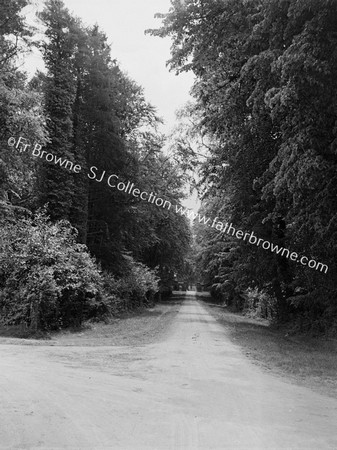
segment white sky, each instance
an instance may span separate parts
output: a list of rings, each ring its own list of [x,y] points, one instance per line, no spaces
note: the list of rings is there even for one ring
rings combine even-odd
[[[77,16],[81,18],[85,24],[90,25],[97,23],[107,35],[112,48],[112,57],[117,59],[122,70],[128,73],[131,78],[144,88],[146,99],[152,103],[157,109],[159,116],[163,117],[166,123],[163,131],[168,132],[172,127],[175,120],[175,111],[186,103],[189,98],[189,93],[193,80],[192,74],[182,74],[177,76],[166,67],[166,62],[170,57],[170,47],[171,43],[169,38],[163,39],[144,34],[144,30],[151,28],[157,28],[161,23],[161,19],[154,19],[155,12],[168,12],[171,0],[64,0],[66,7]],[[29,72],[35,72],[35,68],[42,68],[42,63],[41,59],[37,52],[29,58],[28,65]],[[43,0],[34,0],[35,7],[28,7],[30,11],[43,8]]]

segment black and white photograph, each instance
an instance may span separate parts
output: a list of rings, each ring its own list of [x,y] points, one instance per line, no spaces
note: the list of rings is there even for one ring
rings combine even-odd
[[[337,0],[0,0],[0,450],[337,450]]]

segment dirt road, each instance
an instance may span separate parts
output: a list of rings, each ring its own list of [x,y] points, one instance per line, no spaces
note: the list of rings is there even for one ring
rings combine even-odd
[[[0,344],[0,449],[156,449],[288,449],[337,449],[337,400],[322,396],[307,389],[287,383],[264,372],[249,362],[237,347],[229,341],[224,330],[196,299],[188,297],[181,306],[172,304],[172,308],[180,308],[164,339],[160,343],[135,346],[116,346],[12,345]]]

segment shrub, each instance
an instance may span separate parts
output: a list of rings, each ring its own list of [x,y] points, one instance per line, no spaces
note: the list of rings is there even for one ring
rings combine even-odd
[[[257,288],[249,288],[244,292],[245,303],[244,308],[247,313],[252,316],[266,319],[271,320],[275,319],[276,315],[276,300],[271,297],[267,292],[258,290]]]
[[[48,219],[44,211],[39,211],[35,216],[17,221],[13,224],[4,225],[0,242],[0,310],[2,314],[2,321],[6,324],[16,324],[25,323],[33,329],[53,329],[72,325],[79,326],[84,319],[97,313],[104,305],[101,298],[102,280],[100,272],[95,262],[88,253],[86,246],[76,243],[77,232],[67,221],[62,221],[52,224]]]
[[[132,256],[128,255],[124,255],[126,275],[118,280],[109,273],[104,273],[104,287],[109,299],[108,302],[109,303],[111,312],[118,311],[122,309],[131,308],[138,306],[149,300],[152,301],[154,294],[159,290],[158,285],[159,279],[154,271],[143,264],[134,260]]]

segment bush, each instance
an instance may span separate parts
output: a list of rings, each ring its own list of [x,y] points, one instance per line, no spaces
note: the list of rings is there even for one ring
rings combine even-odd
[[[117,279],[109,273],[104,273],[104,288],[107,295],[107,300],[111,313],[124,309],[133,308],[137,306],[141,306],[144,302],[153,301],[153,296],[158,290],[158,285],[159,279],[153,270],[150,269],[142,263],[136,261],[129,255],[124,255],[125,263],[125,270],[126,274],[123,278]]]
[[[252,289],[250,288],[245,291],[244,295],[245,301],[244,310],[251,316],[271,320],[275,319],[276,315],[276,300],[272,298],[269,294],[264,291],[260,291],[256,288]]]
[[[153,301],[154,294],[158,291],[158,276],[146,266],[136,261],[129,255],[125,255],[124,278],[117,279],[110,273],[101,273],[96,263],[89,254],[86,246],[76,243],[77,231],[66,221],[60,221],[54,224],[50,222],[44,211],[40,211],[34,216],[17,219],[12,216],[10,222],[3,222],[0,244],[0,321],[6,325],[17,325],[22,324],[33,331],[58,329],[63,327],[80,326],[84,320],[96,318],[100,319],[108,317],[126,309],[131,309]]]
[[[48,219],[44,211],[39,211],[34,217],[19,220],[14,223],[4,225],[0,245],[0,310],[2,314],[2,322],[8,325],[13,325],[25,323],[34,330],[42,330],[55,329],[67,326],[79,326],[83,320],[96,314],[104,308],[104,304],[101,298],[102,280],[100,272],[95,262],[88,253],[86,246],[76,243],[77,232],[67,221],[62,221],[52,224]]]

